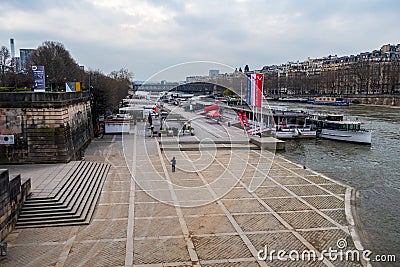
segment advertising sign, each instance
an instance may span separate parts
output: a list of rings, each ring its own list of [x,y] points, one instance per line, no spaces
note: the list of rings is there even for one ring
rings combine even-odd
[[[77,92],[81,91],[81,83],[79,82],[67,82],[66,85],[66,92]]]
[[[45,92],[45,75],[44,66],[32,66],[33,75],[34,83],[34,91],[37,92]]]

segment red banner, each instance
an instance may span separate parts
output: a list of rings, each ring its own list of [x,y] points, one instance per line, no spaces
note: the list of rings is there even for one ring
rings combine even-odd
[[[261,107],[262,105],[263,87],[263,74],[255,74],[255,89],[254,87],[255,93],[255,101],[254,106],[257,107]]]

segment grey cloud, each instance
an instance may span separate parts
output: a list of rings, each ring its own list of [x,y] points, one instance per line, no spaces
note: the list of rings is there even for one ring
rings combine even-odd
[[[136,78],[143,80],[163,68],[181,62],[193,60],[208,60],[217,61],[236,67],[248,64],[253,68],[260,68],[265,65],[283,63],[290,60],[304,60],[308,57],[319,57],[331,54],[343,55],[376,49],[386,43],[397,43],[400,32],[397,26],[400,7],[397,0],[373,0],[369,1],[355,0],[351,1],[343,0],[332,1],[328,0],[234,1],[223,0],[219,1],[171,1],[149,0],[144,3],[151,8],[131,15],[123,8],[134,8],[145,2],[126,1],[120,4],[118,0],[103,3],[119,5],[120,9],[95,5],[91,0],[57,1],[13,1],[7,0],[0,3],[0,8],[5,8],[14,15],[23,10],[26,14],[42,14],[39,18],[42,25],[28,26],[18,26],[26,17],[15,17],[15,24],[0,25],[1,45],[8,45],[8,38],[15,37],[17,46],[35,47],[45,40],[53,40],[64,43],[78,62],[94,69],[100,69],[106,73],[124,66],[136,74]],[[147,14],[153,11],[164,12],[165,17],[157,18],[157,14]],[[9,14],[1,14],[2,18],[10,18]]]

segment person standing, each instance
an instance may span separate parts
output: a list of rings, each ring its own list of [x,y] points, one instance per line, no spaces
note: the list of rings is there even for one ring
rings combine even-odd
[[[187,128],[187,126],[186,121],[183,125],[182,129],[183,135],[184,135]]]
[[[152,125],[152,116],[151,112],[149,112],[148,117],[148,121],[149,125]]]
[[[175,172],[176,159],[174,156],[171,161],[172,168],[172,172]]]

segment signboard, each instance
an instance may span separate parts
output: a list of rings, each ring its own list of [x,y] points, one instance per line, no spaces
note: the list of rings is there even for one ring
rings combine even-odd
[[[81,91],[81,83],[79,82],[69,82],[67,83],[66,84],[66,92],[77,92]]]
[[[32,66],[33,75],[34,83],[34,91],[37,92],[45,92],[45,75],[44,66]]]
[[[14,144],[14,135],[0,135],[0,144],[3,144],[10,145]]]
[[[105,121],[105,132],[106,134],[125,133],[129,133],[130,126],[129,121]]]

